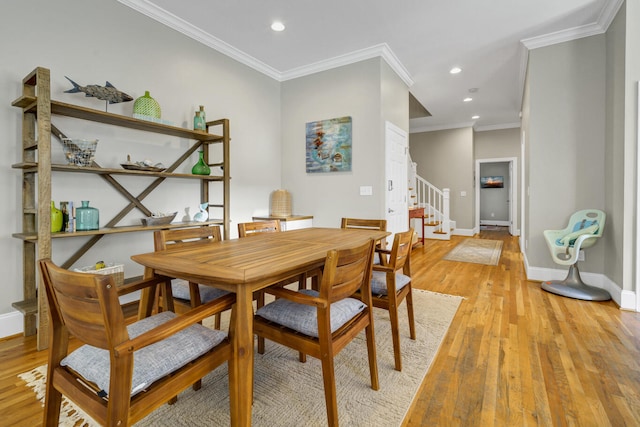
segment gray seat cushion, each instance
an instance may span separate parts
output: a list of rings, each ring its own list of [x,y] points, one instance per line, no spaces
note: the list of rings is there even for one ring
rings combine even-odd
[[[221,297],[229,293],[230,292],[204,285],[198,285],[200,294],[201,302],[206,303]],[[190,295],[188,281],[178,279],[176,280],[172,280],[172,292],[174,297],[183,300],[190,301]]]
[[[138,393],[154,382],[202,355],[220,343],[226,337],[226,333],[210,329],[199,324],[195,324],[165,339],[134,352],[134,366],[131,395]],[[87,380],[94,383],[107,394],[109,390],[110,368],[110,359],[108,351],[88,345],[84,345],[71,353],[61,361],[61,365],[71,368]],[[172,312],[164,312],[141,320],[127,327],[130,338],[136,337],[147,331],[168,321],[177,316]]]
[[[372,274],[371,283],[372,295],[387,295],[386,273],[379,271],[373,271]],[[404,287],[411,281],[410,277],[400,273],[396,273],[396,292]]]
[[[317,314],[317,307],[297,303],[281,298],[266,305],[258,310],[256,314],[266,319],[302,333],[309,336],[318,337]],[[351,319],[364,310],[366,306],[362,301],[354,298],[346,298],[332,304],[330,309],[331,319],[331,332],[334,332]],[[303,289],[298,292],[309,295],[318,296],[318,291]]]

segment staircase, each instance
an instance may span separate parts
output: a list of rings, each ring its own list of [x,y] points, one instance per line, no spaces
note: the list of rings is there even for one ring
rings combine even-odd
[[[424,230],[421,231],[426,239],[450,240],[451,232],[455,227],[455,222],[450,220],[449,195],[450,190],[446,188],[441,190],[434,186],[423,178],[417,175],[415,163],[412,163],[410,180],[409,182],[410,208],[424,208]],[[415,221],[413,226],[420,235],[421,224]]]

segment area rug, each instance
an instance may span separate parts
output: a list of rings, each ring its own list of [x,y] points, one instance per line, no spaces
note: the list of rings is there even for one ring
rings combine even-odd
[[[464,262],[491,265],[497,265],[500,258],[503,242],[500,240],[478,239],[467,238],[460,243],[443,258],[444,260]]]
[[[388,311],[375,308],[374,319],[380,387],[378,391],[371,390],[364,332],[339,353],[335,363],[340,424],[344,426],[400,426],[421,383],[438,350],[461,301],[460,297],[418,290],[413,290],[417,340],[409,339],[405,304],[401,305],[401,339],[403,367],[402,373],[395,371]],[[326,415],[321,367],[319,360],[309,357],[306,363],[299,363],[297,352],[267,341],[265,354],[255,356],[255,381],[252,420],[254,426],[326,426]],[[135,426],[230,426],[227,368],[224,364],[203,379],[202,388],[195,393],[191,388],[180,394],[176,404],[163,406],[139,422]],[[18,376],[34,390],[39,400],[43,401],[46,364]],[[68,426],[79,425],[93,426],[98,425],[67,401],[65,403],[60,425]]]

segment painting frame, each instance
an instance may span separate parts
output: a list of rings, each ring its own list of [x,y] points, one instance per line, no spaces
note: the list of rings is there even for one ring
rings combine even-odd
[[[480,188],[483,189],[500,188],[504,188],[504,176],[482,176],[480,179]]]
[[[350,115],[336,118],[307,122],[305,126],[305,144],[306,148],[305,152],[306,156],[305,160],[307,173],[322,173],[351,172],[352,168],[352,119]]]

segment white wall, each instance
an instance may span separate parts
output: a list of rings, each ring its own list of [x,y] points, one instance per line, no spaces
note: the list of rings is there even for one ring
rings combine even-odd
[[[0,138],[3,142],[3,154],[0,158],[0,179],[3,202],[0,206],[0,257],[2,261],[3,283],[0,289],[0,315],[14,313],[11,303],[22,299],[22,242],[10,236],[21,229],[21,173],[10,166],[21,161],[21,111],[9,104],[21,94],[21,79],[38,65],[51,69],[52,99],[103,110],[104,102],[77,94],[62,93],[71,87],[65,75],[84,85],[105,83],[107,79],[118,88],[136,98],[148,90],[161,105],[162,117],[180,126],[191,127],[194,110],[201,104],[205,105],[208,119],[229,117],[231,129],[231,233],[236,236],[235,223],[249,219],[254,212],[261,209],[268,210],[269,193],[281,185],[280,83],[232,60],[116,2],[95,0],[19,1],[3,1],[0,25],[4,36],[0,38]],[[156,136],[76,120],[57,118],[54,123],[71,137],[98,137],[97,162],[106,167],[117,167],[130,154],[135,161],[148,158],[167,164],[186,148],[189,142],[170,137]],[[52,200],[90,200],[92,205],[100,209],[101,223],[105,222],[119,210],[125,200],[94,175],[54,174]],[[142,269],[128,259],[131,254],[152,250],[152,235],[148,233],[133,233],[106,237],[75,265],[89,265],[100,259],[125,263],[125,275],[141,274]],[[182,211],[189,205],[192,215],[199,201],[198,185],[192,180],[165,181],[144,203],[153,211]],[[53,247],[54,261],[61,263],[84,242],[83,238],[55,239]],[[150,182],[146,179],[118,178],[136,194]],[[131,115],[133,102],[109,106],[109,112]],[[138,223],[142,213],[133,211],[123,223]],[[63,162],[59,144],[53,140],[56,161]],[[195,156],[180,169],[187,172],[197,160]]]
[[[339,226],[340,218],[345,216],[377,218],[384,217],[384,122],[387,118],[403,129],[408,129],[408,89],[398,77],[387,72],[387,65],[382,59],[376,58],[282,83],[282,162],[288,166],[282,170],[282,185],[292,193],[292,203],[295,214],[314,214],[314,226]],[[305,161],[305,124],[312,121],[335,118],[350,115],[352,119],[352,170],[348,172],[318,173],[306,174]],[[359,186],[373,186],[373,196],[359,196]],[[392,95],[387,91],[390,86],[399,93]]]

